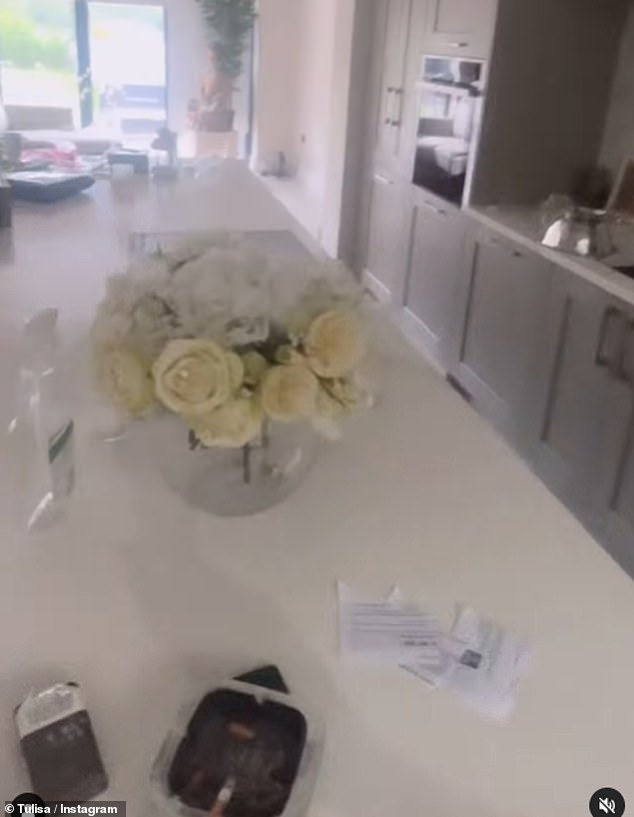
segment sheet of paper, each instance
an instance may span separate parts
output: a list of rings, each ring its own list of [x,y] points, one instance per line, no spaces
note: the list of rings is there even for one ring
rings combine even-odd
[[[408,665],[402,665],[403,669],[413,674],[434,688],[443,686],[451,673],[456,662],[465,648],[465,644],[454,639],[450,634],[440,633],[438,641],[438,653],[436,657]]]
[[[468,608],[458,608],[450,637],[439,641],[441,658],[437,666],[422,663],[406,666],[407,670],[417,675],[427,682],[447,689],[476,711],[493,718],[503,719],[509,716],[515,707],[517,682],[527,667],[530,653],[526,642],[513,636],[491,620],[480,616]]]
[[[450,674],[446,686],[466,703],[478,711],[495,718],[506,718],[515,708],[517,683],[527,667],[530,654],[527,644],[502,628],[490,619],[478,616],[472,609],[459,609],[453,629],[453,635],[466,644],[466,648]]]
[[[340,582],[338,588],[340,639],[341,652],[344,656],[364,661],[393,665],[422,662],[437,662],[440,656],[438,645],[440,627],[435,618],[421,610],[415,605],[403,603],[394,592],[389,598],[377,601],[363,600],[355,596],[349,588]]]
[[[359,597],[343,583],[338,583],[340,646],[342,655],[359,661],[400,666],[433,687],[445,688],[471,708],[488,717],[503,719],[509,716],[515,707],[518,681],[527,668],[531,653],[525,641],[514,636],[491,619],[479,615],[469,608],[458,606],[451,632],[444,632],[437,619],[416,605],[403,600],[397,587],[388,596],[378,600]]]

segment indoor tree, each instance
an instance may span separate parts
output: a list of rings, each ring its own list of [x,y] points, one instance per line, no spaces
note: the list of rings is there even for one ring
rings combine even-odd
[[[207,38],[210,56],[210,73],[203,84],[202,99],[204,109],[201,113],[199,125],[204,130],[221,130],[230,127],[233,118],[232,101],[235,80],[241,75],[243,68],[243,60],[248,38],[254,25],[256,0],[198,0],[207,29]]]

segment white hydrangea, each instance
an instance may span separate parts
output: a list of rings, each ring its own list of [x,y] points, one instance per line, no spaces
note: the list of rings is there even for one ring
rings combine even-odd
[[[343,265],[309,258],[305,260],[261,254],[240,237],[227,233],[214,233],[190,238],[168,249],[133,262],[125,273],[111,277],[107,283],[106,296],[98,309],[93,328],[93,340],[101,347],[116,346],[125,342],[150,360],[155,358],[169,340],[179,338],[208,338],[233,348],[261,342],[268,338],[273,327],[281,327],[292,335],[307,325],[314,316],[337,305],[359,305],[360,289]]]

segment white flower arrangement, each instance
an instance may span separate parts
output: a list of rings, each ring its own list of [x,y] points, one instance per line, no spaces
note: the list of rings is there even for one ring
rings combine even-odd
[[[259,253],[243,237],[217,232],[153,254],[131,264],[124,274],[109,278],[106,297],[98,308],[92,332],[98,381],[112,403],[130,417],[139,418],[161,409],[178,415],[189,430],[190,442],[208,447],[242,447],[256,439],[266,422],[309,421],[327,436],[337,436],[339,419],[355,408],[369,403],[369,394],[361,384],[359,368],[367,352],[366,334],[361,316],[362,292],[341,264],[311,259],[300,261]]]

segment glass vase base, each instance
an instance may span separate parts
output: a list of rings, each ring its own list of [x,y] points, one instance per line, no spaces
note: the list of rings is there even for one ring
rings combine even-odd
[[[265,437],[242,448],[206,448],[199,446],[191,451],[187,445],[187,432],[180,426],[177,447],[173,441],[168,445],[165,436],[155,450],[160,458],[159,467],[168,485],[192,507],[223,517],[237,517],[260,513],[280,503],[297,489],[312,466],[316,455],[317,437],[311,428],[301,424],[272,424]]]

